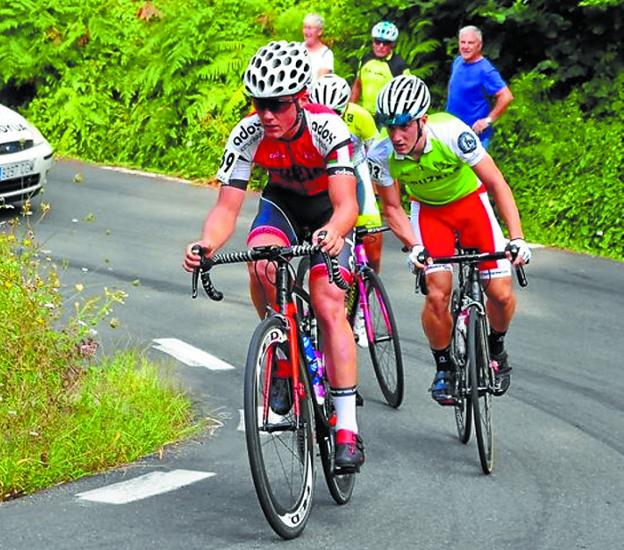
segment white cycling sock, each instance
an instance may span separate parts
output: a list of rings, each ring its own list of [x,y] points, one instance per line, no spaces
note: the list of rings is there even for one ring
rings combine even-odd
[[[347,430],[357,434],[358,432],[356,413],[356,386],[349,388],[330,388],[336,414],[336,430]]]

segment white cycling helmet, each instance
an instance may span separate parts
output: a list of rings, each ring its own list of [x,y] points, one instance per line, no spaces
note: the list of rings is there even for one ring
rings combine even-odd
[[[305,47],[300,42],[273,41],[258,50],[249,63],[243,77],[243,81],[248,94],[253,98],[271,98],[297,94],[309,86],[312,76],[309,55]]]
[[[338,75],[332,74],[326,74],[314,83],[310,92],[310,98],[312,102],[328,106],[341,114],[349,102],[351,90],[346,80]]]
[[[371,33],[372,38],[386,41],[390,42],[394,42],[398,39],[399,31],[394,23],[387,21],[381,21],[374,26]]]
[[[430,93],[425,83],[416,76],[408,75],[401,75],[394,78],[381,89],[376,99],[376,107],[378,119],[381,124],[386,126],[393,125],[404,125],[412,120],[420,118],[425,115],[430,104]]]

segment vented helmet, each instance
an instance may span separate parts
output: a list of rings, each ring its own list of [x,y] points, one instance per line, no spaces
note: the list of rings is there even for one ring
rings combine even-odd
[[[296,94],[308,87],[311,81],[311,68],[308,51],[300,42],[273,41],[257,51],[250,61],[244,74],[243,81],[248,94],[253,98],[270,98]]]
[[[430,104],[430,93],[425,83],[416,76],[406,75],[401,75],[394,78],[383,87],[377,96],[376,102],[377,118],[380,123],[385,126],[396,125],[402,126],[415,119],[420,118],[425,115]]]
[[[399,31],[394,23],[387,21],[383,21],[376,24],[373,28],[371,34],[372,38],[386,41],[390,42],[394,42],[398,39]]]
[[[310,93],[310,98],[312,102],[328,106],[338,112],[342,113],[349,102],[351,90],[346,80],[338,75],[332,74],[325,74],[313,84]]]

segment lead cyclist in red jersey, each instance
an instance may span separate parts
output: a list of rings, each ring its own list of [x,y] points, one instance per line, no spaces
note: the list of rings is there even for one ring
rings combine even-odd
[[[312,78],[307,50],[299,43],[280,41],[263,46],[250,61],[243,78],[246,90],[252,100],[255,112],[242,120],[232,131],[227,142],[217,177],[222,184],[216,204],[207,215],[200,240],[187,246],[183,267],[189,272],[198,266],[200,258],[190,250],[198,243],[209,257],[232,236],[243,202],[253,163],[267,171],[269,177],[247,240],[248,246],[296,244],[307,230],[313,232],[313,242],[319,242],[319,233],[324,232],[323,249],[331,255],[337,256],[346,276],[350,278],[351,238],[358,211],[350,134],[344,122],[328,108],[307,103],[307,89]],[[357,378],[355,345],[344,307],[345,292],[329,282],[322,260],[311,258],[310,293],[316,316],[323,335],[324,349],[336,412],[336,466],[357,470],[364,461],[363,445],[357,427],[355,403]],[[271,265],[257,265],[249,269],[251,298],[260,317],[265,317],[267,296],[271,303],[275,302],[274,275]],[[277,414],[284,414],[291,406],[286,378],[277,373],[272,385],[270,405]]]

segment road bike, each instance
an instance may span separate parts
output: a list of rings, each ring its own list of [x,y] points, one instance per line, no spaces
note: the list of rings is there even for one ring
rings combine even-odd
[[[492,397],[496,394],[495,375],[495,364],[491,361],[488,345],[489,324],[486,316],[484,282],[479,275],[479,266],[481,262],[498,260],[507,258],[506,252],[480,253],[473,249],[465,249],[457,245],[457,255],[432,258],[433,264],[457,264],[458,285],[453,292],[451,301],[452,327],[451,351],[455,365],[455,383],[452,394],[454,399],[454,411],[458,437],[465,445],[470,439],[473,421],[481,467],[484,474],[491,474],[494,464],[494,437],[492,425],[493,409]],[[417,287],[423,294],[427,294],[426,281],[420,269],[417,273]],[[519,284],[523,287],[527,286],[527,280],[523,269],[521,265],[515,269]],[[519,251],[515,246],[509,249],[513,261]]]
[[[346,504],[350,499],[354,488],[355,472],[337,469],[334,464],[335,430],[335,413],[325,369],[319,366],[305,351],[310,343],[315,350],[319,349],[316,321],[308,293],[294,284],[295,270],[291,263],[292,258],[309,256],[321,252],[319,245],[302,244],[291,246],[261,246],[246,250],[220,254],[206,259],[198,246],[193,251],[203,257],[200,266],[193,274],[193,297],[196,297],[199,276],[207,295],[214,300],[222,300],[223,294],[215,289],[210,278],[210,271],[215,265],[266,260],[275,266],[276,307],[267,309],[267,314],[254,331],[247,353],[244,386],[244,422],[249,463],[256,492],[266,519],[277,534],[286,539],[293,539],[301,534],[308,520],[312,506],[315,483],[314,450],[316,441],[327,486],[336,504]],[[276,369],[287,365],[290,410],[277,412],[271,409],[270,392]],[[348,288],[334,259],[323,254],[331,280],[343,289]]]
[[[396,321],[388,294],[379,275],[370,267],[364,244],[367,236],[388,231],[388,226],[375,228],[357,227],[355,233],[354,260],[354,279],[346,298],[346,306],[348,318],[356,339],[360,337],[357,329],[358,317],[362,315],[364,323],[366,342],[378,384],[388,405],[397,408],[401,405],[404,393],[404,373],[400,341]],[[305,259],[300,262],[297,274],[297,285],[305,288],[305,276],[310,264]]]

